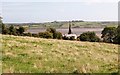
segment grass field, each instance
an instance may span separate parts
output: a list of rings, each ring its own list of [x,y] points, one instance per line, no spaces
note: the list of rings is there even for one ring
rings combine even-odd
[[[15,36],[5,35],[1,35],[0,33],[0,37],[2,37],[2,39],[0,41],[2,44],[2,70],[3,68],[2,72],[5,73],[113,73],[118,72],[118,45],[112,44],[103,43],[91,42],[72,41],[60,40],[48,39],[29,37]]]
[[[32,28],[46,28],[50,27],[55,28],[68,28],[69,24],[72,24],[72,27],[75,28],[81,28],[79,27],[88,28],[94,28],[103,27],[103,28],[107,26],[112,26],[117,27],[118,26],[117,22],[104,22],[106,23],[102,22],[74,22],[68,23],[70,22],[66,22],[62,21],[64,22],[48,22],[34,25],[34,24],[29,27]]]
[[[50,27],[58,29],[59,28],[68,28],[69,24],[71,24],[72,26],[72,28],[101,28],[102,27],[103,28],[107,26],[112,27],[110,26],[114,27],[112,26],[117,27],[118,25],[118,23],[114,21],[113,22],[111,21],[106,22],[108,21],[103,22],[105,21],[98,22],[100,21],[92,21],[94,22],[89,21],[79,22],[80,21],[76,22],[71,22],[69,23],[69,21],[58,21],[56,22],[55,20],[54,22],[50,22],[40,23],[6,23],[7,26],[14,25],[18,27],[19,25],[29,29],[30,28],[49,28]]]

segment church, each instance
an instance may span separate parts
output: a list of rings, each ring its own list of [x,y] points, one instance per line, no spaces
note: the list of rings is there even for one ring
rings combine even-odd
[[[69,29],[68,34],[64,34],[63,37],[67,37],[69,40],[72,36],[74,39],[77,39],[77,35],[72,33],[71,27],[71,23],[69,21]]]

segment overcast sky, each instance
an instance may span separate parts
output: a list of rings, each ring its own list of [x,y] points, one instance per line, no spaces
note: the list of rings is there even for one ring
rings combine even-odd
[[[0,0],[3,2],[103,2],[101,3],[106,2],[118,2],[120,0]]]
[[[0,8],[0,12],[3,18],[3,22],[8,22],[6,23],[15,22],[42,22],[53,21],[58,20],[56,21],[67,20],[78,20],[95,21],[117,21],[118,19],[118,0],[2,0],[2,2],[0,4],[2,3],[2,11]]]

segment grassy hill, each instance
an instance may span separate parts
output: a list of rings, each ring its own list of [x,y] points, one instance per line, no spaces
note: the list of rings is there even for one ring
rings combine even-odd
[[[57,28],[68,28],[69,22],[70,21],[55,21],[51,22],[39,23],[4,23],[9,26],[11,25],[20,26],[18,25],[23,26],[27,28],[46,28],[50,27]],[[112,26],[117,27],[118,25],[119,24],[115,21],[104,21],[106,22],[102,21],[101,22],[93,21],[94,22],[86,21],[82,21],[84,22],[78,21],[72,21],[69,23],[71,23],[73,28],[78,28],[82,27],[87,28],[100,27],[104,28],[104,27],[108,26]]]
[[[3,55],[2,60],[3,61],[2,65],[3,73],[46,73],[44,72],[51,73],[72,73],[76,72],[83,73],[111,73],[118,72],[118,45],[112,44],[103,43],[91,42],[72,41],[61,40],[47,39],[30,37],[14,36],[6,35],[1,35],[0,33],[0,37],[2,36],[2,38],[0,41],[2,44],[2,51]]]

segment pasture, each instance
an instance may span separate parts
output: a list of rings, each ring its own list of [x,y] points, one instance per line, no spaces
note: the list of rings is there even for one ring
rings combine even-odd
[[[118,45],[114,44],[105,43],[91,42],[71,41],[50,39],[37,38],[31,37],[27,37],[8,35],[1,35],[0,33],[0,37],[2,37],[2,39],[0,41],[2,44],[2,72],[5,73],[114,73],[118,72]]]

